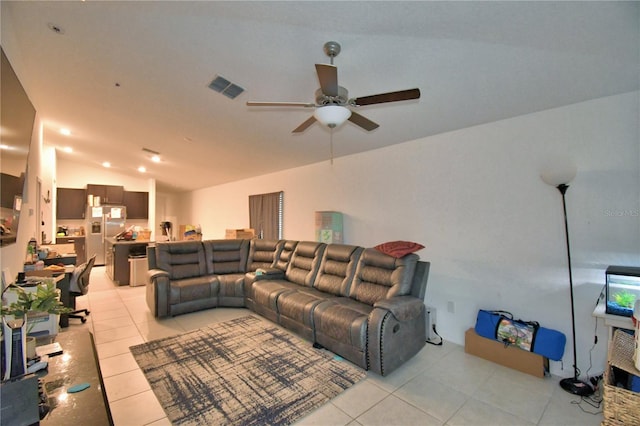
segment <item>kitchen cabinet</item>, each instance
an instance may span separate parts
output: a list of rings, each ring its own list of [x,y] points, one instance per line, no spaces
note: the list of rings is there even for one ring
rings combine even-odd
[[[124,205],[126,206],[127,210],[126,214],[128,219],[148,219],[149,201],[148,192],[128,191],[124,191]]]
[[[14,197],[23,193],[24,180],[23,178],[1,173],[0,180],[0,207],[8,209],[13,210],[15,201]]]
[[[100,203],[103,204],[122,205],[124,202],[124,186],[108,185],[87,184],[87,195],[93,195],[94,199],[96,197],[100,197]]]
[[[74,244],[74,250],[76,254],[76,266],[86,262],[86,245],[84,236],[77,236],[73,237],[56,237],[56,244]]]
[[[85,189],[66,188],[57,188],[57,200],[56,213],[57,219],[84,219],[85,215],[87,202],[86,191]]]

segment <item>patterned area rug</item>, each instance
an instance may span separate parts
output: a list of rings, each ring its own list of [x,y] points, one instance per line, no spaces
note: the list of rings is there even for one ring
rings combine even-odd
[[[176,425],[278,425],[291,424],[365,377],[365,371],[322,350],[314,349],[310,343],[252,316],[248,316],[226,322],[214,324],[182,335],[162,339],[131,347],[131,351],[172,423]]]

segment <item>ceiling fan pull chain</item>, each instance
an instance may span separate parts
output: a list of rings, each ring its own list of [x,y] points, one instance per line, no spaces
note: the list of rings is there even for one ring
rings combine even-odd
[[[330,131],[330,164],[333,165],[333,128],[331,128]]]

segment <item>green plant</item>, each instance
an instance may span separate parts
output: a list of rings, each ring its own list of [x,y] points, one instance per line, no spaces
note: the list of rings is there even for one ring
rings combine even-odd
[[[619,306],[629,308],[633,308],[636,299],[635,295],[625,290],[623,290],[618,292],[613,295],[615,301]]]
[[[16,318],[22,318],[27,317],[27,321],[28,333],[34,325],[28,325],[28,316],[29,312],[45,312],[49,314],[62,314],[71,312],[72,309],[65,307],[59,299],[59,292],[52,279],[47,279],[40,285],[38,285],[35,292],[30,292],[26,291],[21,287],[11,283],[2,293],[11,288],[15,289],[18,294],[18,299],[8,305],[1,305],[0,315],[3,317],[10,315]]]

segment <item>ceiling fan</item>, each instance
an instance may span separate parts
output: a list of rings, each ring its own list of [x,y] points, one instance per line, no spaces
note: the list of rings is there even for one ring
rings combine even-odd
[[[368,131],[378,128],[378,124],[355,112],[350,108],[376,104],[416,99],[420,99],[420,92],[418,88],[353,98],[349,98],[347,89],[338,85],[337,67],[333,65],[333,60],[340,52],[341,48],[338,42],[330,41],[324,44],[324,53],[331,58],[331,64],[315,64],[320,86],[315,93],[315,103],[295,102],[272,102],[248,101],[247,106],[303,107],[308,108],[315,108],[314,114],[295,129],[292,133],[301,133],[317,121],[333,129],[342,124],[347,120]]]

